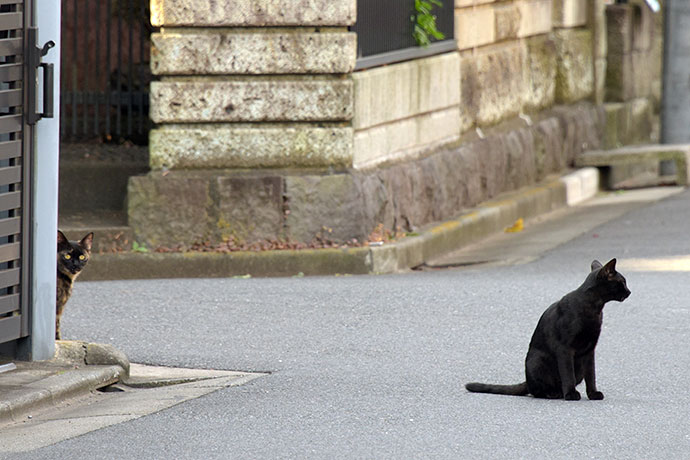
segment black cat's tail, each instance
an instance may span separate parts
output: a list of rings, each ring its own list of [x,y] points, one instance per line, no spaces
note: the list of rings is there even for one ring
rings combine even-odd
[[[512,385],[502,385],[478,383],[475,382],[464,385],[466,389],[471,392],[486,393],[519,396],[524,396],[529,394],[528,387],[526,382]]]

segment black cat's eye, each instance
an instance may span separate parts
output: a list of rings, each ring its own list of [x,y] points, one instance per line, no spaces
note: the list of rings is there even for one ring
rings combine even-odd
[[[84,260],[85,258],[85,256],[84,255],[80,255],[79,258],[79,260]]]
[[[69,254],[66,254],[65,253],[64,258],[68,260],[72,258],[71,257]]]

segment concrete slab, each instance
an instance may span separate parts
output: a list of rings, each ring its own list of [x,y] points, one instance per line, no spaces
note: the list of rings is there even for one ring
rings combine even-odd
[[[117,384],[118,391],[92,392],[77,398],[64,400],[59,404],[46,409],[33,411],[20,420],[1,427],[3,435],[3,453],[16,453],[30,451],[109,426],[138,418],[202,396],[224,388],[241,385],[268,374],[215,370],[170,368],[166,367],[131,364],[129,380],[143,388],[135,388]],[[185,380],[189,383],[175,384],[181,380]]]
[[[617,149],[586,152],[576,158],[576,165],[582,167],[588,166],[603,167],[610,167],[655,161],[659,162],[670,161],[674,162],[676,167],[676,183],[679,185],[688,185],[688,178],[690,174],[688,170],[690,163],[690,144],[655,144],[653,145],[629,146]]]

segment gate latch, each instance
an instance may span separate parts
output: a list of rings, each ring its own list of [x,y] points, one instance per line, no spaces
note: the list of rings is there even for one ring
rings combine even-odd
[[[41,47],[37,47],[38,33],[38,28],[30,26],[27,30],[27,48],[26,52],[28,69],[27,82],[27,102],[29,106],[26,112],[26,123],[32,125],[42,118],[53,118],[54,114],[54,105],[53,101],[54,95],[54,65],[51,63],[45,63],[41,62],[42,57],[46,55],[55,44],[52,40],[47,42]],[[36,108],[37,102],[38,72],[40,66],[43,70],[43,107],[41,112],[37,112]]]

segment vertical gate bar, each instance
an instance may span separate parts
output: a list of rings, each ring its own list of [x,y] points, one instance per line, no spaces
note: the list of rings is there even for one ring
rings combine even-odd
[[[60,114],[61,114],[59,123],[60,127],[60,139],[61,141],[67,137],[67,126],[64,121],[64,117],[66,113],[67,101],[66,95],[67,93],[66,89],[67,85],[65,79],[63,78],[65,74],[63,72],[60,82],[61,96],[59,101],[60,107]],[[66,21],[61,21],[61,35],[65,37],[65,29]],[[61,58],[62,68],[64,68],[64,53],[61,52]]]
[[[20,302],[19,306],[20,312],[20,316],[26,312],[22,309],[23,298],[22,285],[7,288],[6,294],[20,294]],[[8,191],[13,192],[17,190],[22,190],[22,186],[26,186],[28,183],[23,176],[23,183],[17,184],[9,184]],[[23,335],[23,332],[28,330],[28,318],[20,320],[20,327],[19,336]],[[11,261],[7,263],[7,268],[12,268],[21,267],[23,259]],[[9,166],[22,166],[22,158],[11,158],[8,162]],[[24,30],[15,30],[7,34],[8,37],[16,37],[23,38]],[[7,212],[7,217],[15,217],[19,215],[22,220],[21,210],[12,209]],[[7,243],[18,242],[21,238],[21,233],[18,235],[14,234],[7,237]],[[22,87],[23,82],[13,82],[8,85],[9,88],[17,88]],[[21,113],[20,107],[11,107],[8,112],[14,114]],[[8,135],[9,140],[14,140],[18,139],[18,132],[13,132]],[[20,62],[16,55],[11,58],[5,59],[5,62]],[[20,11],[20,5],[13,5],[10,10],[16,12]],[[25,251],[26,247],[22,246],[22,250],[20,253]],[[23,245],[23,241],[19,242]]]
[[[77,38],[78,22],[78,0],[73,0],[74,10],[74,21],[72,35],[73,33],[73,54],[70,62],[72,82],[72,118],[71,122],[72,126],[72,135],[76,137],[77,133],[77,106],[78,74],[78,66],[76,65],[76,61],[78,53],[78,42]]]
[[[22,183],[21,233],[21,284],[18,290],[20,294],[21,316],[20,335],[24,337],[30,335],[31,320],[31,307],[30,290],[32,279],[30,271],[32,253],[30,244],[31,240],[31,224],[30,219],[31,215],[32,187],[32,164],[31,160],[34,144],[33,127],[27,124],[25,115],[22,130],[22,136],[23,150],[21,159],[22,169]],[[35,10],[33,0],[26,0],[23,6],[25,31],[35,24]],[[27,98],[26,85],[36,83],[23,80],[22,85],[24,89],[25,107]],[[26,56],[22,59],[26,64]],[[28,110],[34,110],[33,106]],[[24,31],[22,35],[26,37]]]
[[[83,135],[88,134],[88,128],[89,98],[90,90],[89,86],[90,80],[89,76],[90,72],[89,61],[89,37],[90,29],[89,25],[92,21],[90,19],[90,2],[86,2],[84,9],[84,48],[84,62],[83,67],[84,71],[82,108],[83,112]]]
[[[134,20],[132,0],[128,0],[127,4],[128,34],[128,72],[127,105],[127,135],[131,137],[132,133],[133,110],[132,99],[134,93],[133,82],[133,36]]]
[[[121,125],[122,94],[122,83],[121,85],[122,77],[122,17],[120,4],[118,1],[117,16],[117,88],[116,95],[117,99],[116,104],[116,133],[119,138],[122,134]]]
[[[112,136],[111,129],[111,90],[109,78],[111,71],[111,13],[111,0],[107,0],[106,9],[106,71],[104,76],[105,80],[105,90],[106,94],[105,103],[105,118],[106,126],[105,130],[108,138]]]
[[[94,100],[94,135],[99,136],[99,128],[100,122],[99,118],[100,96],[101,75],[100,73],[101,69],[100,54],[100,37],[101,29],[99,26],[101,23],[101,1],[96,1],[96,21],[97,26],[95,28],[96,35],[95,40],[95,65],[96,77],[95,75],[96,84]]]
[[[148,21],[145,2],[141,2],[141,8],[139,22],[140,27],[139,48],[139,80],[138,97],[137,99],[139,112],[138,121],[138,134],[144,134],[144,101],[145,83],[144,63],[146,62],[144,58],[144,38],[148,33],[145,25],[145,21]]]

